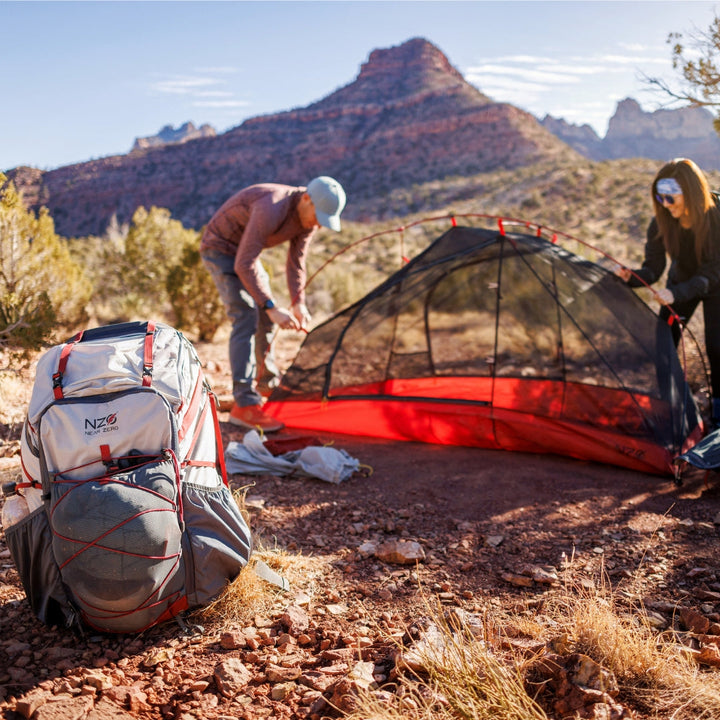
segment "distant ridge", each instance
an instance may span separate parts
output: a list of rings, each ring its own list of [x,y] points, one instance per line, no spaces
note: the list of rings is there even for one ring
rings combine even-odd
[[[699,107],[689,107],[670,110],[666,108],[646,113],[634,99],[627,98],[617,104],[616,112],[610,120],[607,135],[601,139],[589,125],[577,126],[547,115],[542,121],[543,126],[583,155],[594,160],[601,160],[640,157],[664,161],[676,157],[691,157],[706,171],[720,169],[720,138],[714,130],[713,122],[714,116],[709,110]]]
[[[102,235],[113,216],[121,223],[128,221],[138,205],[166,207],[188,227],[200,228],[227,197],[247,184],[268,181],[302,184],[317,174],[331,174],[342,182],[350,197],[345,217],[354,218],[353,200],[383,198],[390,190],[448,177],[519,167],[537,162],[579,159],[577,153],[541,126],[534,116],[509,104],[495,103],[467,82],[435,45],[417,37],[398,46],[372,51],[354,81],[307,107],[249,119],[239,126],[215,137],[203,137],[176,144],[134,149],[132,153],[67,166],[45,172],[25,167],[9,172],[31,207],[47,206],[62,236]]]
[[[217,134],[214,128],[208,124],[203,124],[198,128],[191,122],[187,122],[176,129],[169,125],[164,126],[156,135],[139,138],[136,138],[131,151],[134,151],[171,144],[176,144],[203,137],[213,137]]]

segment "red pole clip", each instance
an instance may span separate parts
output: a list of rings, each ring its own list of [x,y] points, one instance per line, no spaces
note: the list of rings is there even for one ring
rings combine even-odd
[[[505,230],[502,218],[498,218],[498,225],[501,236],[505,236]]]
[[[451,221],[452,227],[457,227],[457,222],[455,216],[451,217]]]

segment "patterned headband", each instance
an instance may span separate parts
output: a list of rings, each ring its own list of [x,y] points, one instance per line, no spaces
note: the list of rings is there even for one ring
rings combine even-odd
[[[659,180],[656,185],[656,189],[659,194],[679,195],[683,195],[682,189],[676,180],[672,178],[664,178]]]

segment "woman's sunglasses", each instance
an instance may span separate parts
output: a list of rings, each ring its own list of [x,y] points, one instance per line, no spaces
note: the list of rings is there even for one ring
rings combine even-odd
[[[662,205],[666,203],[672,206],[675,202],[675,198],[680,196],[675,196],[668,194],[655,194],[655,197],[658,203]]]

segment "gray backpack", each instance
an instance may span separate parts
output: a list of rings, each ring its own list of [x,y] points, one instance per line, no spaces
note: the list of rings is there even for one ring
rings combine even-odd
[[[181,333],[164,324],[132,322],[91,329],[47,351],[39,361],[21,444],[23,486],[42,490],[42,504],[18,522],[5,529],[7,542],[33,611],[45,624],[69,626],[77,622],[105,632],[137,632],[212,600],[247,563],[251,553],[251,533],[228,487],[215,401],[193,347]]]

